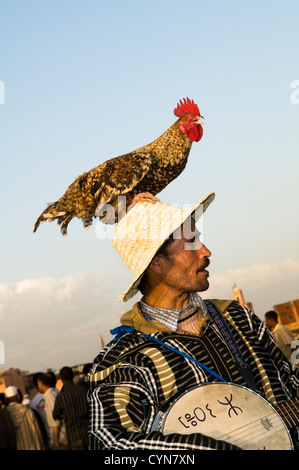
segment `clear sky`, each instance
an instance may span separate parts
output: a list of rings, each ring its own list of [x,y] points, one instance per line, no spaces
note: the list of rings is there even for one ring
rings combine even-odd
[[[246,300],[252,302],[256,313],[262,318],[266,310],[278,303],[299,298],[298,194],[299,162],[299,85],[298,28],[299,4],[297,0],[210,1],[146,0],[89,0],[85,2],[74,0],[0,0],[0,153],[1,157],[0,340],[5,344],[5,362],[0,368],[17,367],[33,371],[92,361],[100,349],[99,335],[110,341],[109,329],[119,325],[119,316],[132,305],[118,302],[117,297],[130,283],[133,277],[111,246],[111,239],[99,240],[96,221],[88,233],[77,220],[69,224],[69,237],[63,238],[56,224],[43,224],[36,234],[32,233],[34,222],[48,202],[57,200],[77,175],[107,160],[150,142],[163,133],[175,120],[173,110],[179,100],[187,96],[194,99],[205,119],[203,139],[193,145],[185,172],[159,195],[163,201],[181,205],[195,202],[212,191],[216,193],[216,199],[205,214],[203,222],[203,240],[212,252],[210,271],[210,287],[204,297],[231,298],[234,281],[242,290]]]

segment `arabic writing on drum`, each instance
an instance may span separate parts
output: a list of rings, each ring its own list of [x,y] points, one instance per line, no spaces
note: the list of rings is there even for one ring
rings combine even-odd
[[[225,396],[221,400],[217,398],[217,407],[215,404],[205,403],[201,406],[197,406],[193,409],[192,413],[188,412],[183,417],[179,415],[178,420],[185,428],[189,428],[191,424],[191,426],[196,426],[200,423],[204,422],[208,419],[217,419],[217,414],[219,409],[221,408],[220,412],[224,412],[222,407],[226,407],[227,416],[230,418],[233,416],[239,416],[243,411],[241,407],[236,404],[233,404],[233,394],[230,394],[230,397]]]

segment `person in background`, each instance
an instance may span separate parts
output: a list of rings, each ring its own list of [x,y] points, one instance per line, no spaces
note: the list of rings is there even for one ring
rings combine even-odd
[[[39,412],[44,421],[45,421],[44,416],[44,399],[43,394],[39,391],[38,386],[38,379],[42,374],[42,372],[38,372],[33,375],[32,381],[34,386],[33,390],[34,396],[31,398],[30,403],[30,407],[35,410]]]
[[[34,386],[33,391],[34,394],[32,398],[30,398],[30,407],[34,412],[38,422],[40,426],[41,431],[44,441],[46,449],[48,448],[48,435],[46,430],[47,426],[47,421],[46,414],[44,408],[45,404],[44,403],[44,398],[42,393],[38,389],[38,377],[42,375],[42,372],[38,372],[33,375],[32,381]]]
[[[5,393],[0,393],[0,450],[16,450],[17,446],[16,445],[16,431],[12,420],[10,414],[7,410],[7,402],[5,398]]]
[[[29,407],[30,405],[30,399],[28,394],[25,394],[22,400],[22,404],[25,406]]]
[[[266,312],[265,317],[265,321],[266,325],[271,331],[278,346],[284,354],[289,361],[293,351],[291,345],[294,340],[294,336],[290,329],[283,325],[278,322],[278,316],[276,311],[271,310],[271,311]]]
[[[45,450],[44,443],[40,430],[40,428],[34,413],[31,409],[21,403],[20,402],[20,396],[17,388],[13,386],[8,386],[5,391],[5,397],[7,404],[7,409],[14,426],[16,434],[16,450]]]
[[[72,368],[65,366],[60,371],[60,378],[63,384],[60,394],[56,398],[53,413],[53,419],[63,419],[65,424],[68,447],[71,450],[88,450],[88,424],[89,420],[88,413],[87,390],[84,382],[77,385],[74,384],[74,374]]]
[[[65,445],[64,441],[64,437],[63,433],[61,419],[53,419],[53,411],[56,398],[60,392],[53,385],[53,378],[50,374],[44,373],[38,377],[38,387],[40,392],[43,393],[44,399],[44,409],[46,417],[46,428],[48,440],[48,448],[54,450],[63,449]]]
[[[83,376],[82,376],[77,380],[76,385],[83,385],[88,391],[88,380],[86,380],[88,375],[91,371],[93,364],[91,363],[86,363],[83,367],[82,372]]]

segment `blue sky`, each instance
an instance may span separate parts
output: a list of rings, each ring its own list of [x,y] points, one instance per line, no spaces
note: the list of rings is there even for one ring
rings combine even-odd
[[[203,139],[192,148],[185,172],[158,196],[167,203],[191,204],[213,190],[217,196],[204,217],[204,241],[212,252],[210,272],[211,287],[205,296],[231,297],[233,281],[237,283],[260,316],[274,304],[298,298],[299,254],[298,242],[299,106],[292,99],[292,84],[299,79],[298,40],[298,1],[188,1],[138,1],[14,0],[1,0],[0,5],[0,80],[5,88],[4,103],[0,104],[1,202],[2,223],[0,257],[0,316],[6,355],[3,369],[12,366],[33,370],[92,360],[99,350],[98,334],[103,334],[108,342],[110,327],[116,326],[121,313],[130,307],[117,301],[117,297],[133,279],[108,240],[99,240],[96,235],[96,221],[88,233],[77,220],[70,224],[68,238],[62,237],[56,224],[43,224],[36,234],[32,233],[34,222],[48,202],[58,199],[75,177],[108,159],[139,147],[161,135],[175,120],[173,110],[178,100],[187,96],[195,100],[205,120]]]

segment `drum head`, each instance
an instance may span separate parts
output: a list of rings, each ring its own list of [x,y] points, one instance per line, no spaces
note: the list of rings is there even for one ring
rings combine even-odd
[[[243,449],[278,450],[285,450],[292,449],[292,442],[287,428],[282,419],[268,402],[256,393],[244,387],[228,383],[212,383],[198,386],[193,388],[174,400],[167,411],[161,414],[156,422],[164,435],[175,433],[182,434],[200,433],[221,440],[229,442]]]

